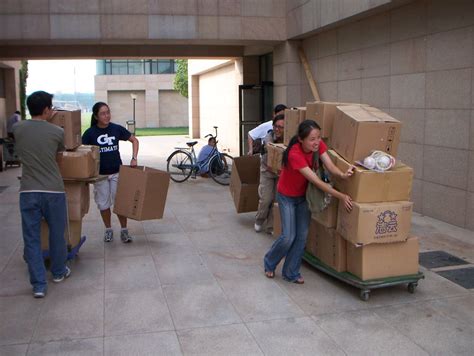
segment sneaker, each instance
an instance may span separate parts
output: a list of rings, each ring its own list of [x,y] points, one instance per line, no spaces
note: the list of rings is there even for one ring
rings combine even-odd
[[[128,230],[121,230],[120,238],[123,243],[129,243],[133,241],[133,238],[129,235]]]
[[[67,266],[66,265],[66,270],[64,274],[58,277],[53,277],[53,282],[58,283],[62,282],[65,278],[68,278],[71,274],[71,269]]]
[[[44,298],[46,294],[46,292],[44,291],[37,291],[33,292],[33,297],[37,299]]]
[[[263,228],[262,225],[260,225],[256,223],[255,222],[254,227],[255,231],[257,232],[261,232]]]
[[[106,230],[104,234],[104,241],[107,242],[112,242],[113,240],[113,231],[111,228],[110,230]]]

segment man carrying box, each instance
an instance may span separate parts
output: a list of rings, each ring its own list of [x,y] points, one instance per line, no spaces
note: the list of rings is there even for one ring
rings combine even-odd
[[[67,207],[63,181],[60,174],[56,159],[57,152],[64,150],[64,133],[63,129],[47,122],[53,113],[52,106],[52,95],[43,91],[31,93],[27,100],[27,105],[32,119],[19,122],[13,126],[13,133],[16,139],[17,151],[23,165],[20,193],[20,206],[24,246],[24,257],[28,265],[30,281],[33,287],[33,297],[38,298],[43,298],[47,290],[46,272],[41,247],[40,228],[42,217],[46,220],[49,227],[49,248],[53,281],[58,283],[69,277],[71,270],[66,266],[67,250],[64,234],[67,216]]]
[[[265,138],[268,133],[272,128],[273,123],[273,119],[268,121],[261,124],[248,132],[248,155],[259,154]],[[288,108],[283,104],[279,104],[275,106],[274,111],[273,117],[274,119],[277,115],[284,114],[284,110]]]
[[[276,186],[278,175],[269,170],[267,163],[268,156],[265,148],[261,156],[260,165],[260,180],[258,189],[259,199],[259,203],[254,228],[256,232],[261,232],[266,222],[267,232],[271,233],[273,224],[273,211],[272,206],[275,199],[276,190]],[[283,143],[284,118],[285,118],[283,114],[278,114],[273,120],[273,130],[269,131],[264,140],[265,144],[272,142],[273,143]]]

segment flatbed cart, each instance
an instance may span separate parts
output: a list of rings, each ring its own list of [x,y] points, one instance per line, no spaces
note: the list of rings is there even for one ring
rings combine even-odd
[[[387,287],[403,284],[407,284],[407,289],[409,293],[414,293],[420,279],[424,279],[424,275],[422,272],[418,272],[417,274],[376,279],[365,281],[362,280],[348,272],[338,272],[325,264],[313,255],[307,251],[304,252],[303,258],[306,262],[315,268],[341,281],[359,289],[360,291],[359,296],[361,300],[368,301],[370,297],[370,293],[372,289],[375,289]]]

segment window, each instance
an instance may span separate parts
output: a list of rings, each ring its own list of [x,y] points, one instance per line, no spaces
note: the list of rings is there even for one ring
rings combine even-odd
[[[154,60],[149,59],[147,60],[103,60],[103,73],[107,75],[125,75],[130,74],[130,75],[153,74],[171,74],[176,73],[176,64],[175,60],[166,59]],[[100,74],[99,69],[96,73]]]

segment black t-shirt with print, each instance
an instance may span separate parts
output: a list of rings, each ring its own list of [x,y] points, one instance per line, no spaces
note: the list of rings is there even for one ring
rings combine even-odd
[[[100,174],[107,175],[118,173],[120,166],[122,163],[119,151],[119,140],[126,141],[131,137],[131,133],[121,125],[111,123],[105,128],[100,128],[97,126],[93,126],[85,131],[82,137],[82,143],[86,145],[95,145],[100,147]]]

